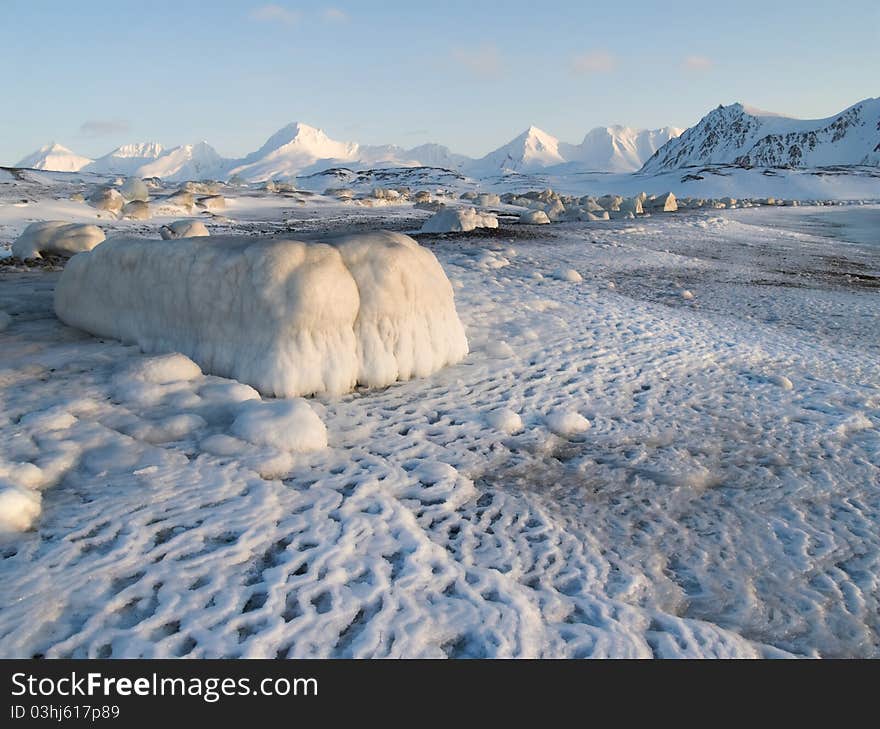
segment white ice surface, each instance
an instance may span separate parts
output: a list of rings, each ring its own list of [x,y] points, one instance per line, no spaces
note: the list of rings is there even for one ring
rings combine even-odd
[[[41,495],[43,512],[29,531],[3,538],[0,594],[0,644],[4,656],[737,656],[779,655],[876,656],[880,653],[880,492],[880,394],[876,249],[819,237],[783,225],[804,213],[786,208],[771,222],[748,211],[662,215],[643,220],[543,226],[530,238],[434,242],[433,249],[451,280],[473,350],[469,358],[430,377],[307,404],[326,426],[328,447],[305,453],[246,441],[233,425],[258,396],[246,385],[206,374],[180,356],[155,360],[131,346],[96,339],[61,324],[51,312],[57,272],[0,270],[0,308],[13,316],[0,341],[0,479]],[[559,413],[577,413],[593,427],[561,438],[548,427]],[[581,284],[562,284],[552,274],[569,267],[582,273]],[[305,227],[322,208],[306,207],[295,221]],[[346,224],[375,225],[370,211]],[[487,251],[508,262],[500,267],[486,265]],[[257,218],[238,201],[236,216]]]

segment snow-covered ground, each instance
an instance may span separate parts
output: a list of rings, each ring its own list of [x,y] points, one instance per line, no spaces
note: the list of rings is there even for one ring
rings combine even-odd
[[[66,327],[52,313],[58,270],[0,266],[0,355],[0,483],[33,529],[0,537],[0,645],[7,656],[291,656],[880,656],[880,246],[803,223],[823,207],[668,213],[634,220],[518,226],[446,236],[413,234],[434,251],[451,281],[472,352],[460,363],[421,379],[333,398],[262,402],[252,387],[202,373],[182,355],[158,357]],[[300,235],[384,227],[414,233],[432,213],[404,205],[369,208],[301,196],[253,194],[230,195],[223,218],[202,217],[213,233]],[[154,238],[170,217],[118,222],[65,199],[66,190],[4,185],[0,209],[0,244],[7,244],[33,220],[63,219]],[[877,205],[844,210],[879,218]],[[309,439],[285,438],[288,426]]]

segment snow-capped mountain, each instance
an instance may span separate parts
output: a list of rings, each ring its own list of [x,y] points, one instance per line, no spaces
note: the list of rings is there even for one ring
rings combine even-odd
[[[565,164],[586,171],[619,172],[630,172],[638,170],[651,155],[666,142],[680,134],[682,130],[671,127],[652,130],[635,129],[616,125],[607,127],[599,127],[589,131],[580,144],[565,143],[533,125],[513,140],[480,159],[464,166],[474,176],[501,174],[512,172],[532,172]]]
[[[560,140],[534,126],[530,126],[528,129],[506,144],[498,148],[482,158],[474,161],[467,166],[469,173],[477,175],[503,174],[509,172],[517,172],[532,171],[561,164],[566,162],[559,150]]]
[[[683,130],[672,127],[649,130],[614,125],[607,127],[597,127],[590,131],[579,145],[573,145],[561,143],[559,147],[560,153],[568,162],[575,162],[587,170],[611,172],[634,172],[641,168],[645,161],[667,142],[679,136]]]
[[[248,180],[263,180],[294,175],[321,160],[331,160],[343,162],[355,160],[359,145],[353,143],[336,141],[327,136],[324,131],[299,122],[295,122],[286,126],[271,136],[262,147],[238,161],[233,161],[230,166],[229,176],[235,176]]]
[[[469,158],[451,152],[448,148],[434,144],[426,144],[408,150],[396,145],[360,145],[354,142],[343,142],[332,139],[323,130],[298,122],[289,125],[272,135],[260,149],[244,158],[229,163],[228,176],[235,175],[245,180],[256,181],[314,173],[332,167],[344,166],[355,168],[370,166],[381,167],[400,167],[433,166],[456,169],[462,166]]]
[[[239,159],[225,159],[205,142],[166,149],[160,144],[152,142],[125,145],[93,161],[53,142],[20,161],[17,166],[59,171],[82,171],[145,177],[154,176],[172,180],[238,178],[249,183],[311,175],[333,168],[346,168],[353,171],[407,167],[444,168],[476,178],[528,172],[641,172],[654,174],[684,167],[714,164],[808,167],[836,165],[880,165],[880,97],[859,102],[835,116],[819,120],[799,120],[737,104],[717,107],[686,132],[672,127],[646,130],[615,126],[593,128],[579,144],[569,144],[534,126],[479,160],[455,153],[440,144],[423,144],[409,149],[394,145],[367,145],[335,140],[319,129],[300,122],[289,124],[272,135],[259,149]]]
[[[184,145],[168,149],[155,142],[134,143],[121,146],[104,156],[94,160],[81,156],[62,146],[53,142],[18,162],[15,166],[20,167],[54,171],[75,172],[81,171],[105,174],[119,174],[128,176],[149,177],[153,176],[171,180],[186,180],[224,177],[229,162],[223,159],[216,150],[205,142]]]
[[[454,170],[458,169],[471,160],[467,156],[456,154],[443,145],[428,143],[409,149],[394,145],[359,145],[356,155],[358,166],[376,166],[413,167],[420,166],[437,167]]]
[[[426,143],[410,149],[406,151],[406,157],[418,162],[421,166],[436,167],[452,170],[458,170],[470,161],[470,157],[452,152],[448,147],[433,143]]]
[[[738,164],[743,166],[792,167],[813,167],[833,165],[880,165],[880,97],[862,101],[834,116],[817,120],[800,120],[754,109],[739,103],[718,107],[705,116],[700,122],[663,146],[645,164],[641,172],[654,173],[685,167],[712,164]]]
[[[227,160],[223,159],[212,146],[203,141],[196,144],[188,144],[166,150],[156,159],[138,168],[136,174],[141,177],[158,177],[171,180],[192,180],[218,178],[224,176],[228,164]]]
[[[99,157],[83,169],[88,172],[103,173],[111,173],[129,175],[136,175],[141,167],[154,162],[162,156],[164,149],[161,144],[154,142],[137,143],[122,145],[103,157]]]
[[[155,176],[175,180],[236,177],[245,181],[258,182],[313,174],[333,167],[345,167],[353,170],[396,167],[432,167],[464,172],[475,177],[535,171],[569,163],[590,171],[633,171],[664,142],[679,132],[675,129],[639,130],[622,127],[597,128],[588,134],[579,145],[561,143],[557,138],[534,126],[484,157],[476,160],[453,152],[446,146],[428,143],[408,149],[395,145],[364,145],[332,139],[322,130],[297,121],[275,132],[257,151],[239,159],[224,159],[206,142],[167,149],[154,142],[123,145],[109,154],[92,161],[85,158],[79,168],[85,171],[145,177]]]
[[[69,149],[52,141],[18,162],[15,166],[18,167],[52,171],[75,172],[79,171],[91,163],[92,159],[75,154]]]

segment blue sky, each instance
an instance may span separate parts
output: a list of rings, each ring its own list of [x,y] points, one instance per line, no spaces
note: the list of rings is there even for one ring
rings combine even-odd
[[[591,127],[616,123],[642,127],[690,126],[715,105],[737,101],[803,118],[826,117],[865,97],[880,95],[880,2],[855,0],[827,4],[795,2],[680,3],[660,2],[482,2],[475,0],[335,3],[160,0],[141,2],[0,0],[2,23],[0,105],[0,162],[10,164],[52,139],[88,156],[98,156],[127,141],[158,141],[168,146],[205,139],[227,157],[255,150],[273,131],[294,120],[318,126],[335,138],[370,144],[393,143],[410,146],[434,140],[465,154],[482,155],[534,124],[566,141],[578,142]]]

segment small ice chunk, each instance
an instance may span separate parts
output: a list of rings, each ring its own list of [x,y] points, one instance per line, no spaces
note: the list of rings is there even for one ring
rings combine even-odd
[[[522,224],[535,224],[539,225],[544,224],[550,224],[550,219],[545,211],[541,210],[529,210],[524,212],[520,215],[519,222]]]
[[[176,382],[192,380],[202,375],[202,371],[197,364],[183,354],[175,353],[145,358],[130,371],[132,376],[150,383],[160,385]]]
[[[0,480],[0,532],[22,532],[30,528],[41,512],[41,496],[39,492],[17,486],[4,480]]]
[[[29,224],[12,246],[12,255],[21,260],[39,259],[43,253],[68,257],[78,253],[91,250],[105,239],[105,233],[98,227],[91,224],[66,223],[62,221],[46,221]]]
[[[793,384],[790,379],[783,375],[773,375],[767,378],[769,382],[778,386],[784,390],[793,390]]]
[[[566,269],[560,269],[556,272],[555,277],[560,280],[574,283],[578,283],[583,281],[581,274],[573,269],[570,268]]]
[[[584,432],[591,427],[590,421],[579,413],[571,410],[563,409],[557,409],[548,414],[545,421],[549,429],[554,433],[560,436],[565,437],[579,434]]]
[[[494,358],[507,358],[514,355],[514,351],[505,340],[491,340],[487,346],[487,353]]]
[[[136,220],[145,220],[150,218],[150,207],[145,201],[135,200],[128,203],[123,207],[122,212],[123,217]]]
[[[303,398],[269,401],[246,401],[239,407],[238,414],[232,425],[233,434],[246,441],[255,445],[271,446],[283,451],[304,452],[324,449],[328,444],[326,426]]]
[[[119,192],[126,201],[147,202],[149,199],[149,191],[146,184],[142,179],[135,177],[129,177],[121,186]]]
[[[421,232],[428,233],[467,232],[479,228],[498,228],[498,221],[495,215],[487,213],[480,213],[473,208],[463,208],[459,209],[443,208],[436,213],[423,224]]]
[[[202,221],[194,220],[179,220],[163,226],[159,230],[162,239],[167,240],[198,237],[209,237],[210,233]]]
[[[491,411],[486,415],[486,419],[489,425],[498,430],[507,434],[513,434],[523,430],[523,424],[520,415],[508,408],[501,408]]]

